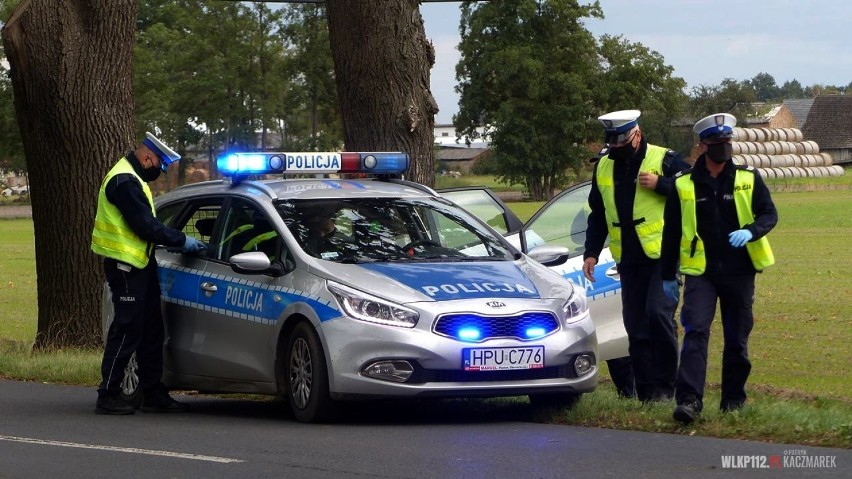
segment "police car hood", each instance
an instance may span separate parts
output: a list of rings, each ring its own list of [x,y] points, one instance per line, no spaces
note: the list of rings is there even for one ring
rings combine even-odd
[[[314,272],[323,277],[401,303],[486,298],[550,299],[555,298],[568,298],[572,291],[572,284],[537,262],[524,257],[517,261],[407,262],[379,262],[354,265],[322,262],[317,262]]]

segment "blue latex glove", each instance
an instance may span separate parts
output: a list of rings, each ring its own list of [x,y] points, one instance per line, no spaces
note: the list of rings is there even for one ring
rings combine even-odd
[[[734,247],[742,247],[749,241],[753,238],[753,234],[749,230],[745,229],[741,229],[733,232],[729,234],[729,240],[730,244]]]
[[[674,280],[663,280],[663,289],[665,296],[673,302],[676,303],[679,301],[679,285],[678,281]]]
[[[204,243],[188,235],[187,234],[182,250],[185,253],[196,253],[207,247]]]

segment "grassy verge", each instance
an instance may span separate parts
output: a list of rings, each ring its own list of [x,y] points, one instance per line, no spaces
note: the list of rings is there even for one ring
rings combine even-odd
[[[647,406],[617,399],[603,364],[602,385],[570,411],[550,411],[532,418],[539,421],[621,429],[758,440],[773,442],[852,448],[852,386],[848,346],[852,341],[852,253],[847,240],[852,234],[852,174],[825,180],[824,188],[815,188],[811,183],[771,185],[781,220],[770,236],[777,264],[758,277],[755,305],[756,322],[749,348],[754,370],[747,386],[751,399],[743,411],[722,416],[718,411],[721,347],[720,321],[714,321],[710,346],[706,406],[702,419],[686,429],[671,420],[672,404]],[[31,220],[0,220],[0,290],[0,377],[92,386],[98,384],[100,351],[66,351],[31,353],[30,348],[36,331],[37,317],[34,246]],[[520,217],[529,218],[542,203],[519,203],[510,205]],[[489,401],[471,407],[491,407]]]

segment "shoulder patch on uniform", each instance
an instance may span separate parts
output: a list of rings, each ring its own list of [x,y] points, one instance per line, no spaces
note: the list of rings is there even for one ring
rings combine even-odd
[[[678,178],[692,173],[692,168],[688,168],[688,169],[681,171],[677,172],[674,176],[673,178]]]
[[[594,163],[598,162],[601,158],[607,155],[608,153],[609,148],[605,145],[596,155],[589,159],[589,162]]]

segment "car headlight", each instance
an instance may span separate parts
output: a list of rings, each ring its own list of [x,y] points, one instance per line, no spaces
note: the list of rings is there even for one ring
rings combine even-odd
[[[566,322],[569,324],[582,320],[587,315],[588,305],[586,295],[584,290],[574,285],[572,294],[563,306],[563,310]]]
[[[358,290],[329,281],[328,286],[329,291],[333,294],[347,315],[358,320],[394,326],[411,328],[415,326],[419,318],[419,314],[415,311],[400,305],[381,299]]]

